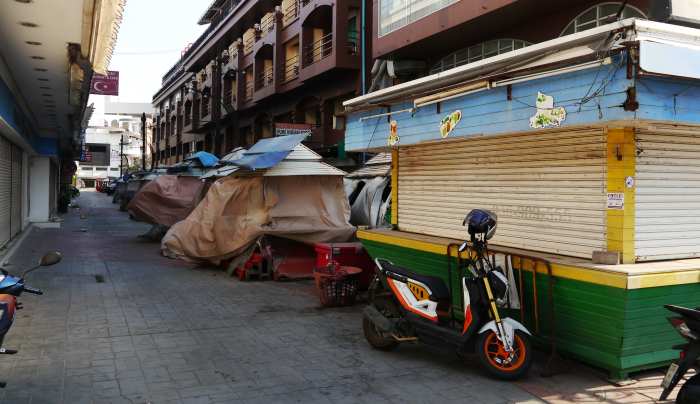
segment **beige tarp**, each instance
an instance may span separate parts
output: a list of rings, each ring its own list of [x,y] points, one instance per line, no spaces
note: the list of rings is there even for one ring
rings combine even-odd
[[[263,235],[274,235],[308,243],[346,241],[353,236],[355,228],[349,224],[350,209],[343,187],[342,176],[307,176],[259,177],[224,177],[213,183],[206,196],[186,219],[174,225],[163,238],[161,247],[164,255],[198,261],[202,260],[217,264],[221,261],[242,254]]]
[[[198,177],[186,176],[163,175],[144,185],[136,194],[130,202],[127,208],[128,212],[137,220],[169,227],[184,219],[189,215],[200,200],[205,185]]]

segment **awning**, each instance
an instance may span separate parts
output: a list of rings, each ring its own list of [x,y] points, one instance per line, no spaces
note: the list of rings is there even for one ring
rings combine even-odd
[[[231,162],[232,164],[252,170],[267,169],[273,167],[286,158],[307,136],[305,133],[301,135],[292,135],[282,136],[260,140],[239,159]]]

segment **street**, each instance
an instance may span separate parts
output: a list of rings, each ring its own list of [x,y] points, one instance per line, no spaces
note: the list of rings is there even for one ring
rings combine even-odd
[[[311,282],[241,282],[218,270],[206,269],[160,256],[158,244],[137,239],[149,226],[129,220],[105,195],[85,189],[77,201],[80,209],[70,209],[60,229],[33,229],[20,248],[8,270],[19,272],[35,263],[46,250],[59,249],[65,257],[57,266],[37,270],[28,278],[28,284],[44,290],[44,296],[22,295],[24,310],[20,311],[3,346],[21,350],[16,356],[0,356],[0,374],[9,384],[0,394],[3,403],[114,403],[335,402],[408,403],[447,402],[497,403],[538,401],[518,386],[489,379],[483,374],[474,358],[468,362],[409,344],[389,353],[372,350],[365,341],[361,329],[361,305],[338,309],[321,309]]]

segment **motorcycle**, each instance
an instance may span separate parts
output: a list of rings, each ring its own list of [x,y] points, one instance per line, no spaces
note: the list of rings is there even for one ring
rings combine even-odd
[[[668,319],[671,324],[678,332],[682,336],[687,340],[687,343],[675,346],[672,348],[680,350],[679,359],[670,365],[661,384],[663,390],[660,399],[662,401],[666,399],[686,373],[689,368],[694,367],[700,355],[700,310],[681,307],[674,305],[664,305],[665,308],[675,313],[680,315],[680,317],[669,317]],[[700,373],[698,373],[686,381],[679,391],[676,399],[676,403],[681,404],[695,404],[700,403]]]
[[[373,348],[381,350],[391,350],[403,342],[417,341],[436,348],[445,347],[460,354],[476,351],[480,362],[492,376],[505,380],[513,380],[524,376],[532,364],[531,332],[515,319],[500,316],[498,307],[507,301],[509,282],[502,269],[489,260],[488,241],[495,234],[497,219],[495,214],[486,210],[476,209],[469,212],[464,221],[470,239],[459,246],[459,253],[467,252],[466,265],[458,266],[461,294],[454,300],[452,294],[452,272],[450,266],[448,271],[449,288],[441,277],[421,275],[380,258],[375,260],[378,269],[369,289],[369,304],[363,312],[363,329],[366,339]],[[455,315],[456,310],[463,314],[463,321],[458,322]]]
[[[43,256],[37,265],[27,270],[19,277],[11,275],[3,269],[0,269],[0,355],[13,355],[19,351],[12,349],[7,349],[3,347],[3,342],[6,335],[13,323],[16,310],[22,309],[21,304],[17,302],[17,298],[24,292],[39,295],[44,293],[39,289],[30,287],[25,284],[25,278],[31,272],[39,268],[54,265],[62,260],[62,255],[57,251],[47,253]],[[4,382],[0,382],[0,388],[4,388],[7,384]]]

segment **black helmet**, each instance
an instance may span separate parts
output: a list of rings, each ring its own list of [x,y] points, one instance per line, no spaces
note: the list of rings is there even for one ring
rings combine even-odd
[[[472,209],[465,218],[463,224],[467,226],[467,231],[473,241],[476,234],[484,234],[484,240],[490,240],[495,234],[497,223],[497,215],[489,210],[479,209]]]

